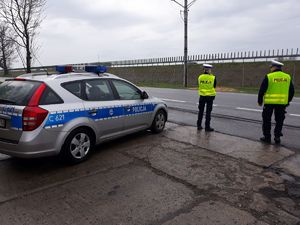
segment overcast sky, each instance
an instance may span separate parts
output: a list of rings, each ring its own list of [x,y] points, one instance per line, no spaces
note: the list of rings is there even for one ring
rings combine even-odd
[[[40,27],[38,41],[40,49],[37,55],[43,65],[51,65],[73,63],[115,60],[177,56],[183,55],[183,22],[180,16],[180,7],[170,0],[48,0],[45,9],[46,18]],[[300,0],[253,0],[249,1],[233,0],[198,0],[189,10],[189,54],[213,53],[252,50],[262,50],[300,47]],[[179,0],[183,4],[183,0]]]

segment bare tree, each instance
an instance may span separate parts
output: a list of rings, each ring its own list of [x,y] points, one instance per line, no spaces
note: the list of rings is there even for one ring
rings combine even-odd
[[[31,68],[33,48],[37,31],[37,29],[40,25],[43,19],[42,14],[46,1],[47,0],[0,0],[0,14],[5,20],[11,26],[15,32],[17,36],[16,43],[21,47],[25,49],[26,53],[26,70],[29,74],[31,72]]]
[[[16,46],[13,35],[9,27],[3,22],[1,22],[0,25],[0,67],[3,68],[4,72],[4,75],[8,75],[8,70],[11,63],[15,58],[15,53],[16,49],[15,48]]]

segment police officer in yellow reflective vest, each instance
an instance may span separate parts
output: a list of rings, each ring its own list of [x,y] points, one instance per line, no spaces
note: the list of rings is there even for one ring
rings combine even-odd
[[[200,75],[198,79],[199,89],[199,97],[200,95],[199,102],[199,109],[197,125],[198,130],[204,129],[202,127],[202,122],[203,114],[205,106],[206,104],[206,116],[205,127],[205,131],[210,132],[215,130],[210,126],[211,117],[211,113],[213,106],[213,102],[215,98],[216,94],[216,89],[215,91],[216,85],[216,80],[215,76],[211,73],[212,65],[207,64],[203,64],[204,73]]]
[[[266,76],[261,85],[258,96],[258,103],[261,107],[264,102],[264,104],[262,116],[263,120],[263,124],[262,128],[264,137],[260,138],[261,141],[267,143],[271,143],[271,119],[274,110],[276,125],[274,131],[274,140],[276,144],[280,144],[280,138],[282,135],[282,131],[283,123],[285,118],[286,108],[294,96],[294,87],[290,75],[282,72],[282,68],[283,64],[277,61],[272,61],[270,68],[271,72]]]

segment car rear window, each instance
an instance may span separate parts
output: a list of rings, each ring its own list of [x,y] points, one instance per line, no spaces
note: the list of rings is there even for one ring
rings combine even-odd
[[[23,106],[27,106],[28,103],[31,97],[35,91],[39,86],[41,84],[40,82],[36,82],[20,80],[9,80],[11,81],[6,81],[0,84],[0,104],[17,105]]]
[[[47,87],[43,93],[39,102],[40,105],[45,105],[58,104],[62,104],[63,102],[63,100],[52,90],[48,87]]]

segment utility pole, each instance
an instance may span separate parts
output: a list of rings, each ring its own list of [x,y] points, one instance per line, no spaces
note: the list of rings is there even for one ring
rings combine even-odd
[[[184,82],[183,80],[184,87],[187,87],[188,83],[187,76],[188,70],[187,66],[188,68],[187,62],[188,64],[188,9],[187,0],[184,0],[184,33]]]
[[[187,87],[188,83],[188,76],[187,78],[188,70],[188,13],[189,9],[196,1],[197,0],[193,0],[189,3],[188,4],[188,0],[184,0],[184,5],[183,5],[175,0],[170,0],[181,6],[184,10],[183,9],[184,15],[184,68],[183,79],[183,83],[184,87]]]

